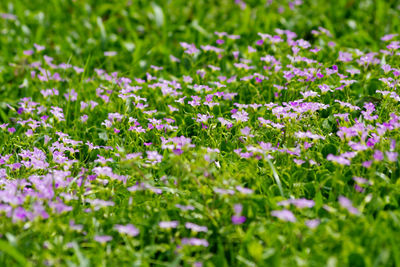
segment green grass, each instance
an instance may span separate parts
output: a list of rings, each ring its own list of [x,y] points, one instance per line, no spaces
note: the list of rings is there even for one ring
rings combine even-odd
[[[0,265],[5,266],[210,266],[400,266],[400,173],[398,157],[393,160],[389,156],[399,152],[399,74],[399,50],[385,47],[400,36],[385,42],[380,39],[387,34],[400,33],[400,3],[396,1],[306,1],[290,10],[288,1],[247,1],[244,10],[233,1],[138,1],[6,0],[0,2],[0,150]],[[256,45],[260,33],[278,35],[276,29],[289,30],[321,51],[314,53],[303,48],[296,54],[315,61],[290,61],[294,54],[287,41],[274,44],[266,39],[262,45]],[[182,136],[191,139],[180,151],[165,147],[162,140]],[[303,198],[314,201],[311,207],[282,206],[281,201]],[[56,71],[63,80],[40,81],[38,63],[53,76]],[[301,100],[314,108],[308,111],[300,108],[281,112],[269,105],[300,107]],[[117,231],[114,226],[131,224],[140,231],[132,236]],[[45,55],[53,58],[52,64],[66,63],[83,69],[82,73],[70,68],[57,68],[47,63]],[[131,87],[98,74],[100,68],[108,75],[131,79]],[[355,151],[354,155],[344,156],[351,164],[336,163],[329,157]],[[195,45],[201,52],[195,55],[186,54],[181,42]],[[279,210],[289,210],[296,220],[280,219],[273,215]],[[239,58],[248,60],[249,70],[238,67],[233,51],[240,51]],[[360,126],[352,137],[340,138],[340,132],[355,125]],[[283,69],[274,69],[273,63],[259,60],[267,55],[273,55]],[[163,158],[155,164],[148,162],[149,151],[155,151]],[[248,112],[248,120],[239,122],[231,115],[244,111]],[[220,53],[202,50],[201,45],[211,45],[225,49]],[[188,222],[207,227],[206,231],[195,231],[184,225]],[[105,120],[116,113],[124,115],[109,127]],[[353,58],[347,62],[338,60],[339,52],[349,52]],[[236,40],[216,36],[215,31],[241,36]],[[161,228],[160,222],[178,221],[177,228]],[[77,101],[67,100],[63,95],[73,89],[77,94]],[[375,52],[375,62],[360,64],[370,52]],[[197,238],[207,246],[185,244],[188,238]],[[45,97],[41,91],[56,88],[60,94]],[[335,65],[346,78],[327,74]],[[62,108],[65,120],[59,120],[51,109]],[[320,27],[327,29],[333,36],[312,34]],[[82,102],[97,101],[97,107],[80,108]],[[253,78],[240,80],[256,73],[266,76],[261,82]],[[232,216],[244,216],[246,221],[234,225]],[[217,92],[236,93],[231,99],[220,97]],[[210,116],[205,123],[196,122],[198,114]],[[108,236],[113,239],[104,243],[96,241],[98,236]],[[323,138],[298,137],[308,131]],[[190,104],[193,95],[201,97],[200,105]],[[150,119],[162,120],[163,129],[152,129],[157,123]],[[211,93],[216,106],[204,105]],[[324,93],[318,86],[329,85],[333,91]],[[255,109],[234,104],[263,104]],[[217,118],[224,118],[232,123],[232,127],[225,126]],[[354,149],[350,141],[364,145],[365,149]],[[306,225],[308,220],[319,220],[315,228]],[[238,79],[230,83],[218,76],[224,76],[228,79],[235,75]],[[39,153],[33,149],[42,150],[45,158],[34,160]],[[353,104],[353,109],[345,107],[334,100]],[[28,162],[47,165],[42,168],[31,167]],[[34,44],[45,45],[44,51],[36,51]],[[145,131],[134,130],[135,119]],[[369,102],[375,107],[369,114],[365,112]],[[381,68],[385,63],[392,67],[387,73]],[[348,113],[348,121],[334,115]],[[302,96],[309,91],[317,92],[318,96]],[[105,56],[105,51],[116,51],[116,56]],[[345,81],[356,81],[335,91]],[[296,76],[291,78],[283,71],[291,70]],[[125,158],[133,153],[141,153],[141,157]],[[86,142],[102,147],[91,150]],[[240,187],[251,189],[251,193],[240,192]],[[349,74],[348,69],[357,69],[361,73]],[[99,156],[111,160],[103,163],[98,161]],[[391,86],[381,79],[393,78]],[[180,58],[180,62],[171,61],[170,55]],[[82,122],[81,115],[88,115],[88,122]],[[153,84],[169,81],[167,87]],[[357,181],[353,177],[363,177],[367,182]],[[183,76],[191,76],[194,82],[188,82]],[[216,39],[224,39],[225,43],[219,46]],[[350,204],[340,200],[342,196],[350,200]],[[260,117],[270,121],[263,126]],[[33,55],[26,55],[26,50],[34,50]],[[35,107],[31,112],[24,102]],[[176,102],[185,95],[184,104]],[[163,70],[155,70],[152,66],[162,66]],[[33,151],[32,155],[24,156],[25,151]],[[256,52],[250,53],[248,46],[255,48]],[[262,143],[270,143],[272,148],[266,148]],[[206,70],[204,78],[198,70]],[[379,90],[393,94],[384,96]],[[201,90],[196,85],[209,86]],[[105,174],[93,177],[102,170]],[[281,91],[276,85],[287,87]],[[292,113],[296,118],[284,117]],[[187,210],[178,206],[191,206]],[[364,165],[371,160],[371,167]]]

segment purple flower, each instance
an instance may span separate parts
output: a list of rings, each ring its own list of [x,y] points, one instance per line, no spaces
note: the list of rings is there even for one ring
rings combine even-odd
[[[52,106],[50,111],[53,115],[55,117],[60,121],[65,121],[64,117],[63,110],[62,108]]]
[[[38,52],[39,52],[45,49],[45,46],[44,46],[34,43],[34,45],[33,45]]]
[[[252,194],[253,192],[253,190],[251,189],[240,186],[236,186],[236,190],[242,193],[243,194]]]
[[[126,234],[133,237],[138,235],[139,234],[139,230],[133,225],[132,224],[122,225],[116,224],[114,227],[118,232],[122,234]]]
[[[207,232],[208,230],[209,229],[205,226],[201,226],[190,222],[186,222],[188,223],[185,223],[185,228],[190,229],[196,232]]]
[[[180,62],[180,59],[172,55],[170,55],[170,60],[173,62]]]
[[[206,73],[206,71],[202,69],[200,69],[196,71],[196,75],[197,73],[201,78],[205,78],[204,77]]]
[[[244,128],[240,130],[241,134],[246,136],[253,137],[255,136],[250,134],[251,130],[251,128],[247,126],[245,127]]]
[[[242,110],[237,112],[232,115],[232,118],[237,120],[237,122],[244,122],[248,121],[248,113],[246,111]]]
[[[232,127],[233,125],[232,123],[225,119],[221,117],[219,117],[218,120],[222,125],[227,127],[228,129]]]
[[[214,192],[221,195],[234,195],[235,193],[236,192],[230,189],[224,189],[218,188],[214,188]]]
[[[75,224],[75,221],[74,220],[70,220],[69,224],[70,228],[76,231],[82,231],[83,229],[83,225]]]
[[[305,92],[300,92],[300,94],[302,94],[304,98],[319,96],[320,95],[316,92],[312,91],[307,91]]]
[[[62,202],[50,202],[49,205],[53,210],[55,212],[60,214],[65,212],[72,211],[73,209],[73,207],[67,205]]]
[[[275,211],[271,211],[271,215],[280,219],[284,221],[295,222],[296,222],[296,219],[294,215],[291,211],[287,210],[273,210]]]
[[[397,36],[399,35],[397,34],[388,34],[384,36],[380,39],[383,41],[388,41],[392,39]]]
[[[353,60],[352,55],[351,53],[343,52],[340,51],[339,53],[339,57],[338,60],[344,62],[349,62]]]
[[[306,162],[303,160],[294,158],[293,160],[297,165],[301,165]]]
[[[363,167],[368,168],[372,165],[373,161],[371,159],[370,161],[366,161],[362,163],[362,165]]]
[[[365,190],[360,186],[358,184],[354,184],[354,187],[356,191],[361,193],[362,192]]]
[[[261,39],[259,40],[257,40],[256,45],[260,46],[264,44],[262,43],[265,42]]]
[[[16,207],[13,213],[13,222],[20,221],[24,221],[30,217],[31,217],[32,214],[28,211],[21,207]]]
[[[64,96],[68,101],[72,101],[72,102],[76,101],[78,96],[77,92],[73,89],[69,90],[69,92],[64,94]]]
[[[33,50],[26,50],[22,52],[24,53],[23,54],[27,56],[31,56],[34,52]]]
[[[234,210],[235,214],[241,214],[243,209],[243,208],[242,204],[235,204],[234,206]]]
[[[343,165],[350,165],[351,161],[342,156],[337,156],[330,154],[327,156],[327,160],[336,162],[337,163]]]
[[[105,235],[101,236],[97,235],[94,238],[94,240],[100,243],[105,243],[111,241],[113,239],[112,236]]]
[[[142,153],[140,152],[136,152],[138,153],[131,153],[126,155],[126,159],[128,160],[137,158],[141,158]]]
[[[176,228],[179,224],[179,222],[177,221],[162,221],[160,222],[159,223],[159,227],[164,229],[169,228]]]
[[[353,179],[356,183],[361,184],[367,184],[371,185],[372,183],[366,179],[362,177],[353,177]]]
[[[150,68],[154,69],[156,71],[163,70],[163,67],[155,66],[156,65],[151,65]]]
[[[389,45],[385,46],[388,48],[386,49],[392,50],[396,50],[400,48],[400,42],[398,41],[392,41]]]
[[[208,241],[204,239],[192,238],[183,238],[182,241],[182,245],[188,245],[197,246],[201,246],[208,247],[209,245]]]
[[[359,210],[353,206],[351,201],[347,198],[343,196],[339,196],[339,203],[342,207],[346,209],[351,213],[356,215],[360,214]]]
[[[186,83],[192,83],[193,79],[192,77],[188,76],[183,76],[183,81]]]
[[[198,113],[200,114],[197,114],[197,118],[198,119],[192,118],[196,120],[196,122],[200,122],[207,123],[208,119],[214,118],[213,117],[212,115],[202,114]]]
[[[13,20],[17,20],[17,16],[13,15],[14,14],[4,13],[0,13],[0,17],[4,19]]]
[[[178,148],[179,149],[173,149],[172,152],[176,155],[181,155],[183,152],[183,150]]]
[[[111,57],[117,55],[117,52],[115,51],[105,51],[104,54],[104,56]]]
[[[312,219],[314,220],[308,220],[305,222],[306,226],[312,229],[316,228],[320,223],[320,220],[316,219]]]
[[[163,156],[161,155],[156,151],[148,151],[146,152],[147,156],[148,160],[150,161],[147,161],[153,164],[160,163],[162,160]]]
[[[390,65],[386,64],[383,64],[381,68],[382,68],[382,71],[383,69],[385,74],[391,71],[391,69],[392,69]]]
[[[246,217],[244,216],[233,215],[231,219],[233,224],[238,225],[238,224],[242,224],[246,221]]]
[[[81,116],[80,119],[82,122],[82,123],[86,123],[88,119],[88,115],[85,114]]]
[[[375,161],[382,161],[384,157],[384,156],[383,152],[382,152],[378,150],[375,151],[373,156],[374,156]]]
[[[398,157],[398,152],[396,152],[386,151],[386,155],[389,161],[392,162],[396,162]]]
[[[316,203],[312,200],[310,200],[303,198],[299,198],[301,199],[292,199],[281,201],[277,204],[281,206],[286,206],[290,204],[292,204],[299,208],[312,208],[315,204]]]

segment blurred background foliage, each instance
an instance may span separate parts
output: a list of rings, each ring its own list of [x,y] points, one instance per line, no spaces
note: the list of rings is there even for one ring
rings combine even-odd
[[[233,0],[199,0],[195,1],[179,0],[162,1],[134,0],[103,1],[95,0],[89,1],[67,0],[2,0],[0,4],[0,12],[17,15],[17,21],[8,20],[0,20],[0,25],[2,30],[0,42],[3,62],[15,60],[24,49],[30,49],[35,42],[49,47],[52,53],[60,54],[63,60],[70,56],[84,64],[86,59],[90,56],[93,67],[105,65],[103,51],[114,50],[119,52],[118,59],[109,66],[121,70],[139,72],[150,63],[162,65],[169,61],[167,56],[179,49],[179,41],[194,42],[198,44],[209,42],[215,30],[242,35],[244,40],[257,37],[256,32],[271,33],[277,28],[286,29],[296,32],[301,38],[312,41],[311,31],[321,26],[331,31],[341,45],[353,47],[369,47],[376,50],[381,35],[400,31],[400,2],[396,0],[338,0],[334,1],[316,0],[307,0],[291,9],[288,1],[265,1],[247,0],[244,10]],[[14,28],[6,24],[15,24]],[[143,59],[145,63],[139,64]],[[137,69],[137,64],[142,67]]]
[[[13,101],[27,93],[17,87],[23,83],[25,75],[29,75],[25,67],[26,61],[22,51],[32,49],[34,43],[46,46],[45,54],[55,58],[55,62],[67,62],[84,67],[91,72],[96,68],[102,68],[108,71],[118,71],[123,75],[138,76],[143,75],[151,64],[167,67],[170,63],[169,55],[182,56],[182,50],[178,42],[197,43],[197,45],[215,42],[215,31],[222,31],[243,36],[236,44],[259,38],[256,33],[273,33],[276,28],[287,29],[297,33],[300,38],[313,42],[311,31],[321,26],[332,32],[338,46],[358,48],[362,50],[377,50],[381,44],[379,40],[384,34],[400,32],[400,2],[396,0],[341,0],[331,1],[319,0],[287,1],[263,0],[198,0],[194,1],[180,0],[161,0],[157,1],[139,0],[117,0],[113,1],[89,0],[4,0],[0,2],[0,13],[15,14],[16,19],[0,19],[0,120],[5,122],[5,100]],[[104,56],[104,51],[118,51],[117,55],[111,59]],[[179,69],[174,69],[175,74],[179,75]]]

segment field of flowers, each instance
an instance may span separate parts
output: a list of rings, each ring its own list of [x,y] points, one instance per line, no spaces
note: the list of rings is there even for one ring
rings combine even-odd
[[[208,1],[156,1],[2,0],[0,4],[0,266],[363,266],[400,266],[400,175],[399,162],[400,140],[400,3],[395,0],[278,1],[234,0]]]

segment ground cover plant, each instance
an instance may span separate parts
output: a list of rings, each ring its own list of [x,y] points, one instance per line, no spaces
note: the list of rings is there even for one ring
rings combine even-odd
[[[400,64],[400,4],[396,1],[233,1],[39,1],[5,1],[0,2],[0,260],[2,266],[240,266],[400,266],[400,173],[399,169],[400,125],[399,88]]]

